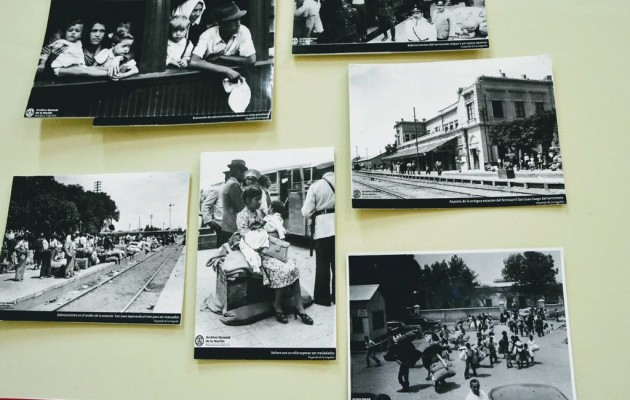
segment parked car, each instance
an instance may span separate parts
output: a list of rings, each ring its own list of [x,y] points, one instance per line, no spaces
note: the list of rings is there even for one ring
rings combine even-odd
[[[421,336],[423,331],[421,325],[409,325],[401,321],[388,321],[387,326],[388,334],[393,335],[405,334],[406,333],[412,331],[420,330],[420,334]]]
[[[423,332],[432,331],[436,331],[441,329],[441,320],[434,320],[421,317],[409,316],[411,317],[406,318],[404,322],[410,325],[419,325],[422,329]]]

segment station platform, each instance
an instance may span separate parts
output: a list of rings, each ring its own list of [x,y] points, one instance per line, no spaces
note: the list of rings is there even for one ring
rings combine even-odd
[[[0,274],[0,305],[7,306],[12,309],[20,309],[20,303],[24,303],[54,290],[66,287],[70,290],[84,284],[101,275],[109,273],[113,270],[120,269],[144,259],[144,255],[136,254],[135,259],[129,258],[124,259],[119,265],[113,262],[103,263],[91,266],[86,269],[82,269],[75,273],[70,279],[53,277],[49,278],[39,278],[40,270],[34,270],[32,265],[27,265],[24,275],[24,280],[19,282],[14,280],[15,271]]]
[[[186,248],[184,246],[170,275],[168,280],[163,289],[157,301],[153,312],[158,313],[182,313],[183,303],[182,305],[183,300],[186,259]]]
[[[564,175],[562,171],[538,170],[523,170],[515,171],[515,179],[509,179],[499,178],[498,172],[494,171],[443,171],[440,176],[435,170],[428,174],[421,172],[419,176],[417,173],[407,174],[393,173],[388,170],[359,171],[359,173],[368,175],[389,176],[433,182],[443,182],[484,185],[500,187],[529,189],[564,190]]]

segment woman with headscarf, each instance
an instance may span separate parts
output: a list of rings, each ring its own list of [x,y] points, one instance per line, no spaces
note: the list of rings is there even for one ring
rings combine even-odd
[[[29,250],[28,243],[23,236],[17,236],[17,243],[15,247],[14,251],[17,257],[17,264],[15,268],[15,281],[23,281],[24,277],[24,273],[26,269],[26,262]]]
[[[208,27],[202,21],[202,17],[206,9],[205,1],[201,0],[187,0],[174,9],[171,16],[181,15],[187,17],[190,21],[191,24],[188,33],[188,38],[193,45],[196,46],[200,36]]]

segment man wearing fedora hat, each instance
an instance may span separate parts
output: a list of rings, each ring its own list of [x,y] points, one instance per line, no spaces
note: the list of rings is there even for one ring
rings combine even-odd
[[[251,34],[248,28],[241,25],[240,20],[248,11],[242,10],[232,1],[216,9],[216,19],[219,25],[210,28],[201,35],[192,55],[190,66],[197,69],[223,74],[229,79],[233,81],[242,79],[240,73],[225,65],[238,66],[247,66],[253,64],[256,60],[256,53]]]
[[[237,230],[236,223],[236,216],[245,207],[242,195],[241,181],[242,183],[245,173],[248,169],[244,160],[232,160],[228,166],[230,178],[226,182],[223,187],[221,194],[223,209],[223,215],[221,227],[221,233],[219,239],[219,245],[225,244]]]

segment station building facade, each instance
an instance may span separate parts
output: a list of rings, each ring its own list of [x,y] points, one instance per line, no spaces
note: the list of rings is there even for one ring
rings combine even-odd
[[[406,162],[415,162],[419,159],[420,170],[425,170],[427,166],[433,167],[436,161],[441,161],[444,170],[483,170],[486,164],[496,165],[499,159],[503,159],[507,151],[492,144],[489,135],[489,129],[494,125],[504,122],[526,118],[541,112],[554,110],[555,106],[552,77],[548,76],[541,80],[530,79],[524,75],[519,78],[480,76],[471,86],[459,89],[456,102],[441,109],[435,115],[410,121],[401,120],[396,122],[394,126],[397,151],[393,154],[383,157],[383,161],[390,163]],[[532,149],[533,153],[543,149]]]

